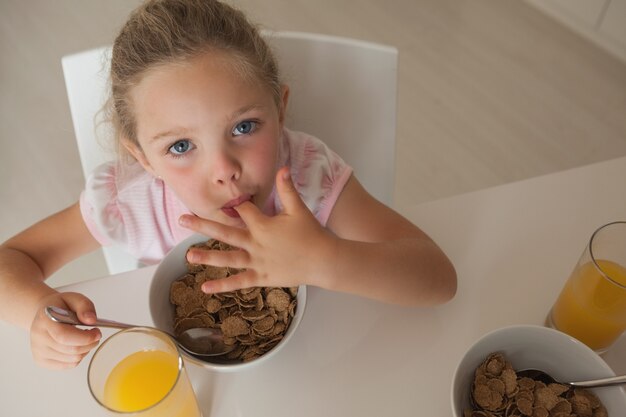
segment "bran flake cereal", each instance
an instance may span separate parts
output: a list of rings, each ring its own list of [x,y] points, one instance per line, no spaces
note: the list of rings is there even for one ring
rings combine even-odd
[[[525,377],[519,377],[512,366],[500,352],[495,352],[490,354],[476,370],[470,393],[471,408],[464,410],[464,417],[608,417],[607,410],[594,393],[588,390],[577,388],[571,388],[563,384],[551,383],[547,385],[540,381]]]
[[[187,263],[187,274],[174,281],[170,287],[170,302],[175,306],[174,323],[174,332],[177,337],[187,329],[200,327],[219,328],[224,335],[224,343],[235,347],[232,351],[223,355],[226,359],[238,362],[250,361],[268,352],[282,340],[295,314],[297,306],[297,287],[287,288],[265,287],[248,288],[230,292],[206,294],[201,291],[201,285],[208,280],[225,278],[243,271],[233,268]],[[229,245],[211,238],[205,243],[197,244],[191,246],[211,250],[238,250]]]

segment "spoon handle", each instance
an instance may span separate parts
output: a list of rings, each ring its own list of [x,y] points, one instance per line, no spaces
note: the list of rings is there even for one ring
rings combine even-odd
[[[67,324],[87,326],[98,327],[105,327],[123,329],[133,327],[137,327],[132,325],[104,319],[98,319],[92,324],[88,325],[84,323],[80,322],[75,312],[66,310],[55,306],[46,306],[45,311],[46,315],[52,320],[56,322]]]
[[[621,375],[623,376],[618,376],[599,379],[587,381],[582,381],[569,383],[570,386],[576,387],[587,388],[596,387],[617,385],[626,383],[626,375]]]

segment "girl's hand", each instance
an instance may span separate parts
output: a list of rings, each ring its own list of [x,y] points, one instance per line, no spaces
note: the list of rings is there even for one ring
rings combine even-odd
[[[95,308],[92,302],[82,294],[74,293],[54,293],[42,299],[38,310],[32,322],[30,330],[30,339],[31,349],[35,362],[43,367],[53,369],[63,369],[72,368],[78,365],[91,349],[98,345],[102,333],[96,328],[85,330],[79,329],[74,326],[55,322],[46,316],[44,308],[49,305],[75,311],[81,321],[87,325],[95,322],[96,318]]]
[[[272,217],[265,216],[256,206],[249,202],[238,205],[236,209],[247,228],[230,227],[219,223],[191,216],[181,216],[181,224],[197,232],[207,235],[236,247],[241,250],[225,251],[190,249],[186,258],[191,262],[223,267],[246,268],[244,272],[223,279],[208,281],[203,284],[202,289],[205,293],[225,292],[243,288],[266,286],[288,287],[303,284],[314,284],[319,279],[324,251],[332,251],[333,238],[318,222],[302,201],[290,178],[288,168],[282,167],[276,175],[276,186],[279,197],[284,208],[282,212]]]

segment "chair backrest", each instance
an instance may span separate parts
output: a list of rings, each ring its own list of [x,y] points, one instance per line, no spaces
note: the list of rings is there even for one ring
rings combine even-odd
[[[391,47],[355,40],[324,35],[292,32],[267,32],[264,37],[272,45],[285,81],[291,87],[286,124],[291,129],[304,131],[321,139],[353,167],[357,177],[371,195],[388,205],[392,205],[395,180],[395,153],[397,74],[397,49]]]
[[[352,166],[358,179],[373,196],[388,205],[392,205],[395,179],[395,152],[397,73],[397,48],[349,39],[316,34],[293,32],[263,32],[264,36],[274,50],[285,82],[291,87],[286,125],[293,130],[301,130],[320,138]],[[114,154],[102,147],[100,139],[107,136],[106,127],[97,125],[96,117],[106,100],[110,54],[110,47],[103,47],[63,57],[62,62],[70,108],[80,157],[85,178],[101,163],[114,158]],[[137,268],[136,261],[116,247],[105,247],[104,254],[110,274]]]
[[[115,159],[115,152],[108,150],[104,140],[111,140],[111,131],[107,132],[107,125],[98,122],[98,116],[106,101],[108,88],[108,76],[110,65],[111,47],[102,47],[63,57],[62,64],[69,104],[80,158],[85,180],[96,167],[106,161]],[[140,266],[135,258],[115,245],[101,248],[110,274],[115,274],[135,269]]]

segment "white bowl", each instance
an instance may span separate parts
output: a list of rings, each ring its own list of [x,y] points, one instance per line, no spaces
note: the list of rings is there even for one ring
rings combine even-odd
[[[193,244],[207,241],[209,238],[203,235],[195,234],[180,243],[169,252],[157,267],[151,282],[149,294],[149,302],[151,318],[157,328],[173,334],[173,323],[175,308],[170,302],[170,286],[173,281],[184,275],[187,271],[185,256],[188,249]],[[183,352],[186,359],[211,370],[222,371],[240,371],[265,362],[278,353],[286,344],[293,335],[299,324],[304,314],[306,302],[306,286],[302,285],[298,288],[296,312],[282,340],[272,349],[256,359],[246,362],[225,362],[218,359],[209,357],[200,359]]]
[[[469,396],[475,370],[491,352],[502,352],[515,370],[533,368],[545,371],[559,381],[567,381],[586,380],[614,376],[615,374],[599,355],[578,340],[554,329],[531,325],[515,325],[494,330],[481,338],[471,346],[457,366],[453,377],[451,391],[451,403],[454,417],[463,417],[463,410],[469,407]],[[621,387],[605,387],[592,390],[599,398],[607,409],[609,416],[623,416],[626,409],[626,394]]]

